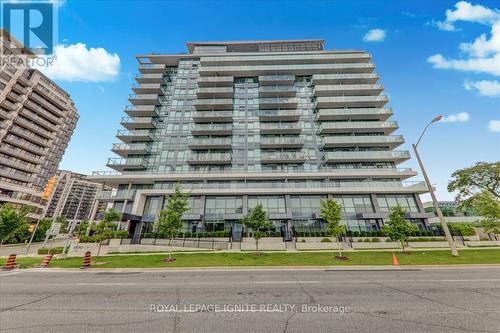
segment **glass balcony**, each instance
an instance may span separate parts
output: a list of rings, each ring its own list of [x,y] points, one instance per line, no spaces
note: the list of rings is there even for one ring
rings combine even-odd
[[[142,84],[135,84],[132,86],[132,90],[137,94],[159,94],[161,90],[160,89],[160,83],[144,83]]]
[[[231,154],[229,153],[192,153],[187,159],[187,163],[190,164],[230,164],[231,162]]]
[[[305,163],[305,154],[302,152],[261,152],[261,162],[266,164],[273,163]]]
[[[158,95],[156,94],[130,94],[129,97],[129,101],[134,105],[156,105],[158,100]]]
[[[137,74],[135,78],[135,80],[139,83],[160,83],[163,76],[163,74],[161,73],[155,73],[153,74]]]
[[[138,129],[152,129],[157,128],[158,123],[157,122],[154,118],[150,117],[137,117],[133,118],[129,117],[122,117],[121,120],[121,125],[127,129],[131,130]]]
[[[266,85],[264,86],[260,86],[259,89],[259,96],[264,97],[292,97],[296,95],[296,90],[294,86],[290,86],[270,85]]]
[[[196,110],[232,110],[233,108],[233,100],[231,99],[196,99],[198,100],[194,100],[193,104]]]
[[[304,144],[304,139],[303,139],[299,137],[265,137],[264,135],[261,139],[260,144],[261,148],[301,148]]]
[[[261,123],[260,126],[260,130],[261,134],[300,134],[302,130],[302,129],[298,123]]]
[[[295,110],[259,110],[259,117],[261,121],[298,121],[300,117],[299,111]]]
[[[118,155],[125,158],[129,155],[145,155],[150,153],[151,152],[151,148],[148,144],[142,143],[135,143],[127,144],[123,143],[119,143],[117,144],[113,144],[112,151]]]
[[[317,113],[316,120],[320,121],[337,120],[347,120],[364,119],[362,120],[371,119],[385,121],[394,114],[392,108],[340,108],[338,109],[319,109]]]
[[[200,77],[198,81],[198,86],[201,87],[232,87],[233,85],[233,80],[234,80],[232,76],[218,76],[214,77]]]
[[[232,98],[233,96],[233,88],[232,86],[230,87],[202,87],[198,88],[197,93],[197,97],[200,98]]]
[[[137,117],[146,116],[153,117],[158,116],[158,112],[156,110],[155,105],[127,105],[125,108],[125,113],[131,117]]]
[[[384,134],[384,135],[388,135],[395,131],[399,127],[397,122],[391,121],[379,122],[381,121],[358,121],[360,122],[354,121],[351,122],[348,121],[344,122],[325,122],[320,125],[320,134],[335,133],[341,133],[364,132],[380,132]]]
[[[148,130],[119,130],[117,133],[117,138],[126,143],[130,143],[136,141],[154,141],[154,135]]]
[[[99,199],[102,200],[134,200],[135,195],[136,191],[134,190],[119,190],[117,191],[101,191],[99,195]]]
[[[147,64],[140,64],[139,67],[139,71],[143,74],[163,73],[163,72],[165,68],[165,64],[155,63],[151,63]]]
[[[333,108],[382,108],[388,101],[387,96],[340,96],[336,97],[317,97],[314,105],[316,109]]]
[[[380,94],[384,89],[383,85],[379,84],[351,84],[349,85],[317,85],[313,90],[314,96],[376,96]]]
[[[358,146],[358,147],[369,146],[387,146],[392,149],[404,143],[403,136],[398,135],[392,136],[354,136],[351,135],[347,136],[328,136],[323,138],[323,148]]]
[[[118,171],[122,171],[126,169],[129,170],[135,170],[146,169],[147,167],[147,162],[142,158],[109,158],[108,161],[107,166],[113,169]]]
[[[292,109],[296,108],[298,103],[297,99],[294,97],[285,97],[281,98],[277,97],[278,98],[260,98],[259,101],[259,108],[262,109],[273,109],[277,108]]]
[[[336,151],[334,152],[325,152],[325,160],[327,163],[348,162],[390,162],[401,163],[411,158],[408,151]]]
[[[374,73],[362,73],[358,74],[314,74],[312,77],[312,85],[335,84],[375,84],[379,79],[378,74]]]
[[[198,123],[213,122],[232,122],[233,118],[233,112],[231,111],[196,111],[193,115],[193,121]]]
[[[189,140],[188,147],[191,149],[229,149],[231,148],[232,140],[231,138],[214,138],[198,139],[196,138],[192,140]]]
[[[295,75],[261,75],[263,76],[259,76],[259,84],[262,85],[273,85],[282,84],[293,85],[293,84],[295,80]]]
[[[231,135],[232,133],[232,124],[222,124],[218,123],[220,124],[194,124],[191,129],[191,133],[194,135]]]
[[[296,76],[305,75],[335,73],[343,72],[348,73],[372,73],[375,67],[374,64],[368,63],[328,63],[324,64],[291,64],[269,65],[249,65],[227,66],[202,66],[199,71],[200,76],[214,76],[218,75],[223,76],[234,76],[238,77],[259,75],[259,79],[263,76],[288,75],[292,72]],[[284,84],[287,82],[280,82],[280,84]],[[276,85],[276,81],[272,83]]]

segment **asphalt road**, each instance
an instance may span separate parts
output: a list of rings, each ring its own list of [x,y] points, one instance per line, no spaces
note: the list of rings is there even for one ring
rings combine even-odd
[[[0,273],[0,331],[7,332],[271,332],[500,332],[500,267],[495,267],[460,268],[340,270],[324,269],[275,269],[143,271],[115,270],[62,271],[35,269]]]

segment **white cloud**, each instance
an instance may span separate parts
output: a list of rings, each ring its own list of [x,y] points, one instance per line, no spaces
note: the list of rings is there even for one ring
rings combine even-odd
[[[500,19],[500,12],[496,9],[490,9],[480,5],[473,5],[465,1],[460,1],[455,4],[455,10],[448,9],[446,12],[446,17],[445,21],[435,22],[439,29],[443,30],[452,31],[456,30],[454,23],[458,21],[465,21],[479,23],[489,25]]]
[[[500,96],[500,82],[495,80],[493,81],[483,80],[479,80],[481,81],[465,81],[464,84],[465,89],[468,90],[477,89],[480,95],[483,96],[487,96],[491,97]]]
[[[460,43],[459,48],[463,56],[457,59],[448,58],[439,53],[428,57],[427,61],[432,64],[434,68],[443,69],[449,69],[467,72],[483,73],[496,76],[500,76],[500,11],[497,9],[492,9],[479,5],[473,5],[465,1],[461,1],[455,4],[455,10],[446,10],[446,19],[441,22],[436,22],[436,25],[442,30],[452,31],[456,30],[455,24],[460,21],[464,21],[482,24],[491,27],[490,35],[482,34],[476,38],[471,42],[466,42]]]
[[[500,120],[490,120],[488,124],[488,127],[489,131],[494,132],[500,132]]]
[[[437,54],[429,57],[427,61],[432,64],[434,68],[443,69],[451,69],[468,72],[485,73],[497,76],[500,76],[500,53],[493,56],[485,58],[454,59],[447,59],[443,56],[441,54]]]
[[[69,45],[59,45],[55,46],[54,51],[55,60],[51,65],[37,68],[51,78],[56,80],[69,81],[88,81],[93,82],[108,81],[116,79],[119,73],[120,65],[120,58],[116,53],[110,54],[103,48],[87,48],[85,44],[80,43]]]
[[[386,36],[386,31],[381,29],[372,29],[365,34],[363,38],[363,41],[368,42],[379,42],[384,41],[384,40]]]
[[[466,122],[470,120],[470,117],[468,113],[466,112],[461,112],[459,113],[453,114],[446,116],[444,116],[442,120],[440,122],[446,123],[461,122]]]

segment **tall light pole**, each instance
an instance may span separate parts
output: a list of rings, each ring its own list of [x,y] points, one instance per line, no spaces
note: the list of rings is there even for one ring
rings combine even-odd
[[[440,208],[432,186],[425,170],[422,162],[418,153],[417,147],[421,140],[428,127],[432,124],[441,120],[444,116],[439,115],[432,120],[424,129],[421,134],[416,144],[412,145],[418,162],[430,194],[437,214],[439,218],[440,222],[446,238],[448,242],[453,256],[459,256],[458,252],[456,248],[455,244]]]

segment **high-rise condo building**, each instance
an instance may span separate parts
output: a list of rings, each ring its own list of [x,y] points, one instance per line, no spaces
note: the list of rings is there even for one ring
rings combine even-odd
[[[110,158],[107,165],[117,172],[95,172],[93,179],[114,187],[114,191],[103,191],[99,197],[124,214],[129,230],[136,235],[151,231],[168,195],[177,181],[191,193],[189,212],[183,215],[185,231],[241,229],[240,218],[261,202],[278,231],[325,226],[319,216],[321,199],[329,197],[342,202],[344,222],[350,230],[379,230],[390,209],[398,204],[408,210],[408,218],[420,228],[427,228],[426,216],[417,194],[427,192],[422,182],[404,182],[417,172],[397,166],[411,157],[408,151],[396,149],[404,142],[403,136],[393,134],[398,128],[397,122],[391,120],[394,111],[386,106],[389,99],[382,94],[383,89],[370,54],[355,50],[323,50],[324,40],[280,40],[276,41],[210,42],[187,43],[188,54],[150,54],[138,56],[139,71],[129,99],[117,138],[121,141],[111,148],[120,158]]]
[[[33,56],[21,43],[4,30],[0,29],[0,44],[2,60],[0,67],[0,203],[9,202],[15,205],[27,205],[33,207],[30,217],[36,219],[42,214],[44,203],[42,192],[49,179],[55,174],[78,120],[78,113],[70,96],[63,90],[39,71],[25,66],[17,66],[15,60],[18,55]]]

